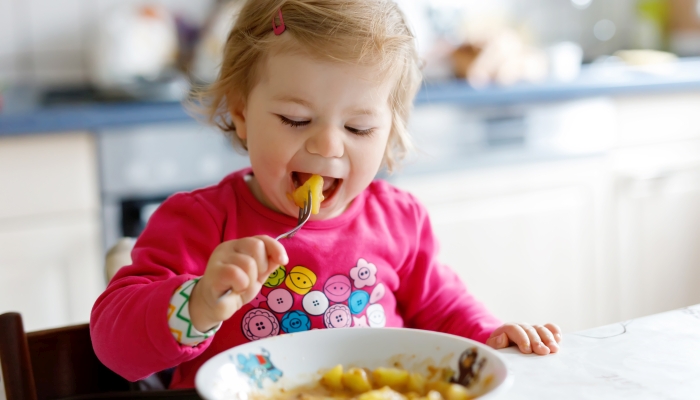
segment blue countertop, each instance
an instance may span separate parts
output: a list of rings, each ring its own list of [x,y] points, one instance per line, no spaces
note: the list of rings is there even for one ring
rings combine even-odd
[[[578,78],[569,82],[550,81],[539,83],[524,83],[506,87],[490,87],[476,91],[463,81],[427,82],[416,97],[416,105],[448,103],[472,107],[489,107],[509,104],[558,101],[595,96],[612,96],[689,91],[700,91],[700,59],[684,59],[676,63],[657,67],[653,70],[611,65],[592,65],[584,66]],[[42,101],[45,92],[37,88],[11,88],[3,92],[4,106],[0,113],[0,136],[49,132],[80,131],[97,131],[110,127],[191,121],[191,117],[179,102],[70,102],[47,105]]]

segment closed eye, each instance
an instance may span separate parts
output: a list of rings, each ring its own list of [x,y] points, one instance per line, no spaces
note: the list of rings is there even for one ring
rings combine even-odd
[[[347,126],[345,126],[345,129],[354,134],[358,136],[367,136],[371,135],[374,131],[374,128],[367,129],[363,130],[361,130]]]
[[[308,125],[311,122],[307,120],[305,121],[298,121],[290,119],[282,115],[277,115],[280,119],[280,120],[283,124],[288,125],[292,127],[299,127]]]

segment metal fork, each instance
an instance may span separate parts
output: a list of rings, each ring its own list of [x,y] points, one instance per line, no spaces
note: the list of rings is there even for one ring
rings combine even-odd
[[[274,239],[278,241],[282,239],[290,238],[296,234],[309,219],[311,215],[312,204],[312,195],[309,189],[307,200],[304,204],[304,207],[299,209],[299,214],[298,219],[297,226],[291,230],[278,236]],[[228,289],[222,296],[221,295],[217,301],[219,301],[231,293],[233,289]]]
[[[307,200],[304,204],[304,207],[299,210],[298,222],[296,227],[289,231],[280,235],[276,239],[277,241],[294,236],[308,220],[310,218],[312,206],[312,195],[309,189]]]

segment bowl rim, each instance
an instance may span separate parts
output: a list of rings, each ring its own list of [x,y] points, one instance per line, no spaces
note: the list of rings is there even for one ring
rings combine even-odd
[[[494,398],[509,390],[513,383],[514,378],[512,373],[504,356],[498,350],[494,349],[487,345],[478,341],[454,334],[428,330],[412,328],[392,327],[381,327],[379,328],[369,328],[365,331],[402,332],[398,334],[403,334],[407,332],[430,336],[438,336],[446,338],[460,340],[475,346],[478,348],[483,349],[501,362],[505,370],[505,379],[495,388],[477,399],[489,399]],[[256,345],[264,346],[264,343],[276,340],[280,340],[282,337],[306,335],[324,335],[331,334],[327,331],[336,331],[336,329],[317,329],[309,331],[298,332],[275,336],[245,343],[226,349],[215,355],[203,363],[199,368],[195,376],[195,388],[198,394],[206,399],[202,390],[202,380],[205,379],[203,373],[208,369],[207,365],[213,365],[215,359],[225,358],[227,354],[237,349],[245,346]],[[353,328],[345,328],[341,331],[344,331]]]

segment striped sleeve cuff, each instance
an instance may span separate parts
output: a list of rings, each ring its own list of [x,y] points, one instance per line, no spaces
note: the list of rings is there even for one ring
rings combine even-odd
[[[168,309],[168,321],[171,333],[177,342],[183,345],[196,346],[215,334],[221,326],[221,324],[204,333],[198,331],[193,325],[190,318],[189,309],[189,300],[192,291],[199,278],[187,281],[177,288],[170,301]]]

